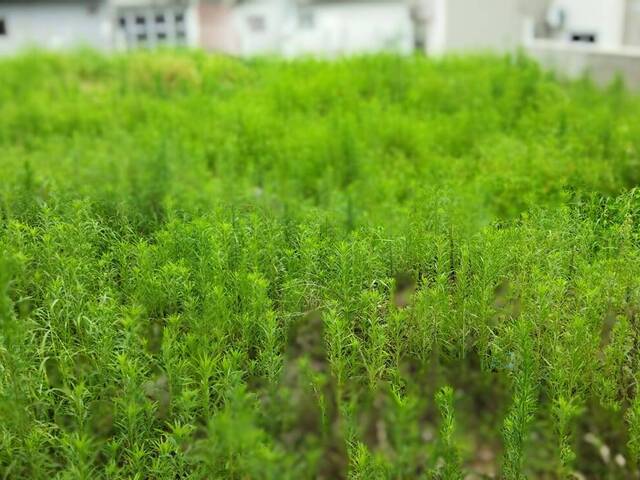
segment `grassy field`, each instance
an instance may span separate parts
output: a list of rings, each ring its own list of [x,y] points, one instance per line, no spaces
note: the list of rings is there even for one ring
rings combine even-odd
[[[640,477],[640,189],[640,100],[617,82],[603,91],[586,80],[563,84],[524,57],[405,58],[374,56],[333,62],[258,60],[246,62],[196,53],[140,53],[106,58],[83,52],[62,57],[35,53],[0,61],[0,479],[377,479],[546,478],[631,479]]]

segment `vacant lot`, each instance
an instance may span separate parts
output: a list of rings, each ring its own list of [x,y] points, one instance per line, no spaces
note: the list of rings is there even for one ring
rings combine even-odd
[[[31,54],[0,62],[0,478],[273,479],[483,478],[639,478],[640,436],[640,190],[640,101],[617,83],[600,91],[587,82],[559,83],[526,58],[470,57],[432,61],[420,58],[370,57],[335,62],[258,60],[245,62],[193,53],[155,53],[103,58],[89,52],[63,56]]]

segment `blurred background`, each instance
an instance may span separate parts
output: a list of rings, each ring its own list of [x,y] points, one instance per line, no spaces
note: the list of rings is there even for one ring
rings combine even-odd
[[[619,73],[631,87],[640,87],[640,0],[83,0],[1,0],[0,5],[0,54],[11,55],[27,48],[68,49],[83,46],[105,51],[122,51],[130,49],[185,46],[237,56],[274,55],[289,57],[308,55],[328,57],[385,51],[407,54],[418,52],[434,56],[455,52],[487,50],[501,52],[523,49],[547,66],[574,77],[588,71],[597,82],[606,83]]]

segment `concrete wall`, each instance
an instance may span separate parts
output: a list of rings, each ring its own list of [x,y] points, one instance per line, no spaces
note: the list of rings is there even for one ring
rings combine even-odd
[[[283,30],[282,53],[286,56],[293,56],[303,54],[312,54],[324,56],[333,56],[382,51],[390,51],[406,54],[412,52],[414,42],[412,21],[409,5],[399,2],[337,2],[308,6],[293,10],[286,20]]]
[[[527,46],[528,53],[545,67],[553,70],[569,78],[578,78],[587,72],[596,83],[604,86],[611,82],[618,74],[622,76],[629,87],[635,90],[640,90],[640,48],[626,47],[628,48],[611,49],[595,48],[591,46],[561,43],[550,41],[537,40]]]
[[[6,26],[6,35],[0,36],[0,54],[13,54],[25,48],[32,47],[55,49],[68,49],[82,45],[98,49],[109,49],[112,44],[112,24],[108,6],[104,2],[78,1],[71,1],[54,3],[48,2],[23,2],[0,2],[0,18],[4,19]]]

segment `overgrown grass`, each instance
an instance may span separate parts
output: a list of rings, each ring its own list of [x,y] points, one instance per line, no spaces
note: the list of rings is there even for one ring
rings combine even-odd
[[[506,478],[637,478],[640,458],[640,190],[640,100],[618,83],[601,92],[588,81],[562,84],[522,56],[429,59],[376,56],[332,62],[259,60],[244,62],[196,53],[141,53],[105,58],[87,52],[64,56],[36,53],[0,61],[0,478],[190,478],[271,479],[480,478],[481,473]]]

